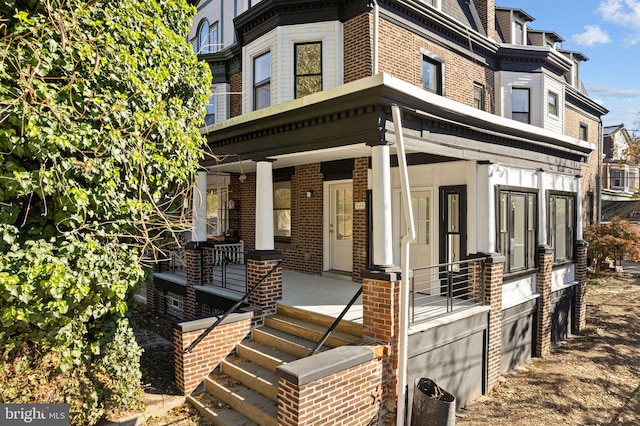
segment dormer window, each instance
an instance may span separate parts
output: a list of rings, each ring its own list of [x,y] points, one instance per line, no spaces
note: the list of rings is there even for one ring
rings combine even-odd
[[[440,9],[440,1],[442,0],[422,0],[422,2],[426,4],[435,8]]]
[[[519,21],[515,21],[514,26],[513,44],[524,45],[524,36],[525,32],[524,29],[524,25],[523,23]]]

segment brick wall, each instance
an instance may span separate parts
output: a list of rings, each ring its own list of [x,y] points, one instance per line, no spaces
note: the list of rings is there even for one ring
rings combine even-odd
[[[373,51],[372,25],[373,15],[369,13],[364,13],[345,22],[343,27],[344,41],[344,82],[347,83],[372,75],[373,65],[372,51]]]
[[[575,278],[577,282],[575,297],[575,333],[580,333],[586,328],[586,295],[587,273],[587,257],[588,243],[584,241],[579,241],[577,247],[577,259],[575,267]]]
[[[284,426],[316,425],[320,424],[361,426],[362,425],[377,424],[382,402],[381,396],[383,365],[381,356],[374,358],[309,381],[303,380],[301,384],[297,379],[281,376],[279,380],[278,397],[278,424]],[[344,358],[338,354],[333,361],[339,364]],[[306,360],[315,364],[323,365],[323,359],[316,361]],[[351,351],[354,348],[342,347],[347,351]]]
[[[493,89],[494,85],[494,72],[478,63],[463,57],[422,37],[385,20],[381,20],[380,24],[379,53],[379,71],[388,73],[411,84],[421,87],[422,83],[422,59],[421,48],[444,59],[444,95],[448,98],[467,105],[473,106],[474,81],[483,85],[487,91],[485,95],[485,110],[491,112],[495,110]]]
[[[500,375],[501,368],[500,364],[501,358],[502,318],[502,294],[503,276],[504,256],[500,255],[494,255],[487,258],[484,265],[485,295],[486,304],[490,306],[489,319],[488,355],[487,385],[489,390],[493,388],[498,382]]]
[[[570,107],[565,107],[565,134],[572,137],[579,138],[579,133],[580,123],[584,123],[588,126],[587,133],[587,138],[589,142],[595,145],[596,149],[588,156],[586,162],[581,163],[581,194],[583,203],[581,207],[583,215],[583,224],[585,225],[589,223],[586,213],[587,211],[587,193],[597,194],[599,190],[597,177],[601,172],[598,167],[598,158],[602,151],[602,147],[600,141],[600,134],[599,123],[590,116],[580,112]],[[592,223],[598,222],[597,214],[597,210],[594,205],[593,212],[593,217],[590,218]]]
[[[552,320],[551,316],[552,306],[551,293],[553,249],[547,246],[540,246],[538,255],[539,271],[536,277],[536,290],[539,295],[538,302],[536,352],[536,356],[541,357],[545,357],[550,354],[551,344],[551,324]]]
[[[489,38],[496,40],[495,23],[495,4],[494,0],[475,0],[476,9],[483,27]]]
[[[354,281],[361,282],[360,272],[367,267],[367,240],[368,236],[367,227],[367,210],[353,210],[353,268],[352,277]],[[369,157],[356,158],[354,162],[353,179],[353,202],[364,202],[366,207],[368,180],[368,171]]]
[[[242,115],[242,93],[241,95],[243,89],[242,84],[242,72],[239,72],[230,76],[230,90],[232,94],[230,96],[230,118],[238,116]]]
[[[183,351],[208,327],[215,322],[216,318],[186,322],[175,325],[174,332],[174,360],[176,384],[181,393],[187,395],[194,391],[197,387],[236,347],[249,333],[251,328],[251,313],[244,313],[240,314],[232,314],[221,324],[217,327],[188,354]]]
[[[256,290],[249,296],[248,301],[250,305],[260,308],[262,312],[262,317],[276,313],[276,303],[282,299],[282,265],[280,265],[268,278],[264,280]],[[279,259],[262,260],[249,258],[247,261],[247,281],[249,289],[253,288],[266,275],[277,265]]]

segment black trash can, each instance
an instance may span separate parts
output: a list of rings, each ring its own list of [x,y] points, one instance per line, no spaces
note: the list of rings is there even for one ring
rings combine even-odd
[[[411,426],[455,426],[455,397],[451,394],[438,387],[435,382],[427,378],[416,379],[416,386],[414,390],[411,418]]]

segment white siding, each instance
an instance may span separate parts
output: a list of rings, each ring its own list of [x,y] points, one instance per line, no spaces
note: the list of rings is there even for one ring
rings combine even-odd
[[[542,98],[541,101],[543,108],[543,128],[560,133],[564,133],[564,84],[561,82],[545,74],[543,78],[544,84],[544,89],[541,94]],[[557,104],[558,112],[557,116],[549,112],[547,95],[549,91],[550,91],[558,95],[558,100]]]
[[[323,91],[343,84],[343,44],[342,23],[335,21],[310,24],[286,26],[277,28],[256,40],[243,48],[243,62],[244,66],[243,83],[245,89],[243,109],[245,113],[253,110],[252,82],[253,74],[253,58],[267,51],[271,51],[271,106],[294,99],[294,45],[298,43],[322,41],[322,67]]]
[[[498,72],[502,75],[499,77],[502,100],[502,112],[504,117],[511,118],[512,104],[511,100],[512,92],[512,88],[526,88],[530,89],[530,104],[531,124],[539,127],[543,127],[542,116],[542,109],[541,96],[543,84],[542,81],[543,75],[539,73]]]

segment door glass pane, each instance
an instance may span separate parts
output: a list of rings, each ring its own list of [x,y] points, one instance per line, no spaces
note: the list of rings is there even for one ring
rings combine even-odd
[[[430,224],[430,212],[429,197],[424,193],[413,193],[411,200],[413,212],[416,235],[416,244],[430,244],[430,236],[429,232]]]
[[[526,198],[524,194],[511,194],[511,245],[510,262],[512,270],[514,269],[525,268],[525,258],[526,252],[525,248],[526,236],[526,225],[525,214],[526,210],[525,198]]]
[[[448,211],[447,232],[460,232],[459,223],[459,194],[448,194]]]
[[[503,255],[507,256],[508,244],[508,220],[509,216],[508,201],[508,194],[501,191],[500,195],[499,206],[499,250]]]
[[[353,223],[352,216],[353,205],[352,198],[352,190],[349,189],[336,190],[336,218],[335,216],[336,229],[335,238],[338,240],[346,240],[352,238],[352,227]]]
[[[555,202],[555,233],[556,237],[555,242],[556,259],[565,259],[567,251],[567,226],[566,222],[567,212],[567,199],[562,197],[556,197]]]

